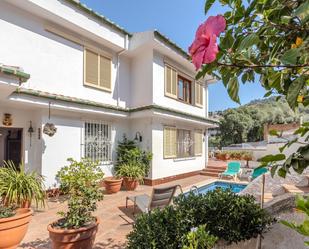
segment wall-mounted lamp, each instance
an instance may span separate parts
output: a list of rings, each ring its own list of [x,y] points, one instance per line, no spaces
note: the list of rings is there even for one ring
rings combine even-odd
[[[28,132],[30,136],[30,148],[32,145],[32,135],[34,132],[34,130],[32,126],[32,121],[30,121],[30,127],[28,128]]]
[[[137,141],[142,142],[142,137],[140,132],[136,132],[135,139]]]

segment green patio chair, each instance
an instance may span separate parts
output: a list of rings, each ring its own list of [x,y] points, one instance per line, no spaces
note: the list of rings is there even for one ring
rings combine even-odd
[[[251,181],[260,176],[268,172],[268,169],[266,168],[257,168],[255,169],[254,169],[251,175],[250,177],[249,175],[249,181]]]
[[[220,174],[220,178],[222,178],[224,176],[228,176],[233,177],[236,182],[237,176],[240,172],[241,170],[241,166],[240,162],[229,162],[227,168],[224,172]]]

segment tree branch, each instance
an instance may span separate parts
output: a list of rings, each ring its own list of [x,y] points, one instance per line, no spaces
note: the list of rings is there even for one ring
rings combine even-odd
[[[241,68],[294,68],[309,67],[309,63],[305,64],[295,65],[276,65],[272,64],[260,65],[252,64],[254,65],[242,65],[234,63],[227,64],[225,63],[217,62],[218,65],[221,66]]]

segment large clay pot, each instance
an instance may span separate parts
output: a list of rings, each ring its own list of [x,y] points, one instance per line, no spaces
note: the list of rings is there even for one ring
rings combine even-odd
[[[119,192],[121,188],[123,179],[121,177],[120,179],[112,177],[109,177],[104,179],[105,191],[106,189],[107,194],[111,194]]]
[[[21,208],[16,210],[16,214],[14,216],[7,218],[0,218],[0,249],[13,249],[17,248],[20,243],[23,239],[27,231],[28,227],[28,225],[32,217],[32,210],[28,208]]]
[[[126,190],[129,191],[133,191],[137,188],[139,184],[138,180],[132,178],[126,177],[124,177],[123,180],[123,184]]]
[[[86,227],[82,227],[78,229],[61,229],[55,228],[54,229],[53,224],[49,224],[47,228],[49,232],[49,236],[52,242],[52,248],[55,249],[92,249],[95,239],[96,234],[98,230],[99,221],[97,217],[96,219],[96,223],[94,223]]]

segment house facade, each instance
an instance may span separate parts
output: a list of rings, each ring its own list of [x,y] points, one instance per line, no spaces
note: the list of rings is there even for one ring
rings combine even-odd
[[[53,187],[56,183],[55,175],[60,168],[65,165],[67,158],[79,159],[85,157],[100,161],[106,176],[112,175],[118,141],[122,140],[124,135],[130,139],[136,139],[141,147],[153,153],[153,157],[147,183],[153,184],[198,173],[207,164],[207,129],[216,125],[214,121],[208,118],[208,85],[215,81],[208,76],[198,82],[194,79],[195,71],[187,53],[159,32],[153,31],[132,34],[78,2],[73,0],[5,0],[0,2],[0,119],[0,161],[11,160],[17,164],[22,162],[26,170],[36,171],[45,176],[47,187]]]

